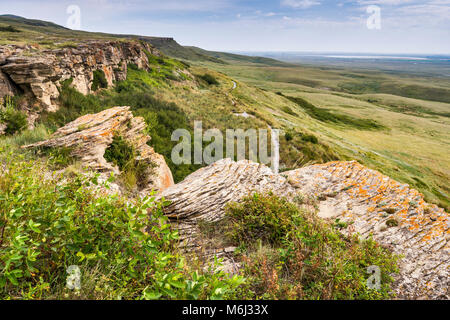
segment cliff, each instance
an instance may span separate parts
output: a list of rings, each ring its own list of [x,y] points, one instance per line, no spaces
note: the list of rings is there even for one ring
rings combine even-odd
[[[54,111],[58,109],[57,100],[59,93],[58,89],[62,81],[71,79],[73,87],[85,95],[91,93],[96,89],[93,85],[96,71],[104,75],[107,87],[114,86],[115,81],[125,80],[127,73],[127,64],[132,63],[143,69],[148,69],[148,60],[147,53],[158,56],[159,52],[148,44],[144,43],[128,41],[87,41],[78,45],[57,49],[42,50],[36,45],[8,45],[0,46],[0,97],[7,95],[23,94],[31,101],[35,101],[38,106],[48,111]]]

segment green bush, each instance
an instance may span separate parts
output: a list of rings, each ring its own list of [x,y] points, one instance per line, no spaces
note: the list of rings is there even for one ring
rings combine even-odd
[[[293,138],[293,136],[291,132],[287,132],[286,131],[285,136],[286,141],[291,141]]]
[[[0,32],[12,32],[17,33],[21,32],[21,31],[17,29],[13,26],[9,25],[11,26],[5,26],[7,27],[1,26],[0,27]]]
[[[178,233],[172,229],[161,209],[162,203],[155,202],[153,197],[134,200],[112,196],[103,196],[97,191],[97,177],[90,179],[79,177],[64,182],[44,178],[45,168],[35,161],[25,162],[15,157],[3,159],[5,166],[0,166],[0,299],[216,299],[225,298],[243,282],[243,278],[236,276],[230,277],[218,269],[218,264],[212,264],[205,272],[179,253],[177,247]],[[81,272],[81,290],[71,290],[65,286],[71,265],[77,266]]]
[[[25,113],[16,109],[12,100],[10,97],[6,97],[5,100],[4,107],[0,106],[0,122],[6,124],[5,134],[12,135],[21,131],[27,128],[28,124],[27,117]]]
[[[295,116],[297,116],[297,115],[291,108],[287,106],[283,106],[282,109],[282,111],[288,114]]]
[[[241,298],[262,299],[386,299],[391,297],[390,285],[393,281],[391,273],[397,272],[397,257],[371,240],[359,240],[357,236],[346,237],[317,217],[316,213],[303,210],[284,199],[270,194],[255,194],[244,198],[241,203],[230,203],[226,209],[226,217],[223,232],[229,241],[240,248],[242,255],[241,259],[244,269],[244,274],[248,279],[246,290],[241,291]],[[381,290],[369,289],[366,284],[368,277],[367,268],[373,264],[381,268]]]
[[[150,169],[152,165],[144,161],[137,161],[138,154],[132,145],[127,142],[122,136],[115,134],[113,138],[113,142],[111,144],[105,151],[104,157],[107,161],[117,165],[121,172],[122,181],[123,181],[128,189],[132,189],[137,186],[139,187],[143,183],[145,183]]]
[[[91,88],[92,91],[96,91],[100,88],[107,88],[108,86],[108,82],[107,82],[105,74],[103,70],[95,70],[93,73],[93,82]]]
[[[318,142],[318,138],[315,136],[314,135],[306,134],[307,135],[302,135],[302,140],[308,142],[312,142],[310,143],[317,144]]]
[[[43,149],[40,150],[44,152],[42,153],[47,156],[49,161],[49,166],[53,169],[57,170],[65,168],[75,162],[75,158],[72,156],[73,148],[65,147],[59,147],[53,148],[47,147]]]
[[[199,77],[199,78],[206,82],[209,85],[219,85],[219,83],[215,77],[209,74],[205,74],[200,76]]]

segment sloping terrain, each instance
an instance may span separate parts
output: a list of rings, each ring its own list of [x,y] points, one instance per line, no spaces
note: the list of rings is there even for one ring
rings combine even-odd
[[[126,229],[131,233],[125,243],[132,262],[147,270],[145,254],[132,258],[137,237],[149,253],[170,255],[151,260],[161,268],[170,268],[163,262],[179,256],[172,248],[179,239],[185,247],[201,247],[202,243],[195,243],[202,223],[220,222],[231,204],[253,193],[273,192],[292,201],[307,198],[309,202],[299,201],[303,207],[279,206],[284,200],[276,200],[257,212],[288,210],[287,218],[275,225],[275,234],[294,228],[298,232],[286,248],[276,243],[264,244],[300,270],[288,273],[303,278],[304,268],[294,264],[313,261],[288,257],[291,249],[301,256],[314,247],[312,239],[304,238],[305,230],[313,230],[328,241],[323,252],[312,257],[327,270],[334,267],[325,257],[335,249],[348,255],[358,251],[350,271],[343,264],[335,263],[341,270],[324,272],[327,285],[332,287],[334,274],[342,274],[350,280],[336,291],[323,289],[321,276],[310,282],[311,296],[298,287],[270,296],[250,291],[239,297],[390,298],[389,283],[383,293],[373,293],[365,287],[366,264],[372,259],[386,262],[385,273],[394,271],[392,252],[403,255],[394,288],[399,297],[448,299],[448,266],[449,222],[447,214],[450,170],[447,83],[418,77],[410,80],[397,76],[295,66],[269,59],[206,51],[196,48],[179,46],[173,39],[82,32],[74,31],[49,23],[2,15],[0,19],[0,92],[2,96],[0,111],[0,172],[0,201],[4,202],[0,226],[10,240],[23,224],[40,244],[32,248],[42,248],[42,257],[48,254],[47,237],[36,231],[42,225],[53,233],[55,228],[66,227],[92,237],[99,232],[106,245],[94,249],[81,238],[75,246],[62,243],[64,259],[101,262],[105,249],[122,250],[102,230]],[[175,165],[171,158],[171,150],[177,143],[171,139],[172,131],[182,128],[193,134],[194,121],[202,121],[203,129],[280,128],[280,175],[260,164],[226,159],[204,168],[202,164]],[[188,297],[197,299],[201,293],[214,297],[215,273],[204,278],[206,291],[190,292],[191,274],[183,274],[183,258],[170,267],[178,272],[159,288],[147,272],[143,281],[136,272],[131,275],[138,291],[129,293],[130,298]],[[120,177],[101,177],[108,182],[115,179],[123,187],[121,196],[100,200],[88,190],[99,184],[96,178],[85,182],[82,177],[86,168],[116,174]],[[19,278],[33,279],[34,269],[20,270],[28,263],[22,263],[16,271],[8,269],[0,283],[8,283],[8,292],[1,296],[21,295],[15,286]],[[124,225],[95,217],[97,206],[114,216],[120,216]],[[3,259],[9,259],[9,248],[26,253],[28,248],[12,242],[0,247]],[[86,207],[97,230],[87,230],[82,221]],[[45,203],[54,216],[41,217],[34,203]],[[164,221],[168,218],[178,225],[178,232],[172,233]],[[243,279],[230,277],[231,284],[223,284],[230,291]],[[26,215],[15,213],[24,196]],[[378,88],[387,79],[391,95]],[[117,264],[129,270],[135,268],[118,258]],[[46,272],[51,275],[65,270],[51,266]],[[152,190],[163,190],[155,204]],[[236,249],[217,248],[231,256]],[[142,214],[150,216],[151,224],[146,226]],[[357,232],[368,240],[352,239]],[[177,293],[165,290],[172,287],[184,290]],[[396,86],[404,83],[398,95],[394,94]],[[20,224],[7,224],[10,219],[21,220]],[[315,214],[311,221],[308,217],[310,210]],[[173,202],[164,203],[161,196]],[[411,94],[411,86],[419,89]],[[370,233],[377,242],[371,242]]]
[[[252,192],[264,192],[271,191],[281,196],[295,197],[299,193],[319,200],[317,214],[321,217],[338,223],[342,232],[349,234],[358,233],[363,237],[373,236],[376,241],[401,255],[400,272],[394,288],[400,298],[448,299],[450,256],[450,216],[442,209],[426,203],[420,193],[356,162],[333,162],[321,165],[314,165],[276,175],[267,167],[246,161],[234,162],[227,158],[198,171],[189,176],[182,182],[163,191],[161,196],[170,201],[170,205],[164,209],[165,214],[174,221],[180,230],[184,247],[190,248],[203,247],[198,235],[201,222],[217,223],[224,219],[226,203],[242,198]],[[216,248],[217,252],[223,252],[224,248]]]

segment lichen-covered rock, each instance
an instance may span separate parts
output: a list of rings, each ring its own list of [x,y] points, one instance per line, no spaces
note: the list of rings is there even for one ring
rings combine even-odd
[[[127,73],[127,64],[132,63],[142,69],[149,69],[149,64],[146,52],[159,56],[160,52],[145,43],[129,41],[90,41],[80,44],[76,48],[71,47],[51,50],[38,50],[31,46],[24,46],[10,45],[0,46],[0,97],[14,93],[12,89],[16,88],[23,92],[30,100],[35,100],[48,111],[54,111],[58,109],[57,100],[61,81],[72,79],[72,86],[82,93],[87,94],[92,93],[92,85],[94,78],[94,71],[99,70],[103,71],[108,86],[113,86],[115,81],[125,80]]]
[[[220,220],[223,216],[225,206],[228,202],[237,200],[255,191],[264,192],[275,189],[278,194],[286,196],[290,193],[295,191],[282,176],[275,174],[266,166],[245,160],[235,162],[228,159],[223,159],[207,167],[202,168],[188,176],[185,180],[163,191],[160,196],[172,203],[164,208],[165,214],[176,223],[182,240],[182,246],[194,248],[201,246],[196,236],[198,232],[198,221],[207,221],[212,222]]]
[[[400,297],[407,298],[417,298],[421,297],[449,299],[450,275],[450,215],[441,208],[426,203],[418,191],[396,181],[374,170],[369,169],[355,161],[348,162],[334,162],[302,168],[285,173],[290,183],[303,193],[321,198],[318,215],[327,218],[338,219],[349,226],[342,232],[349,233],[357,232],[366,237],[372,234],[374,239],[380,244],[390,248],[396,253],[404,256],[401,262],[401,273],[397,279],[396,290]]]
[[[54,133],[51,139],[22,147],[24,148],[47,147],[64,147],[72,149],[72,155],[80,159],[83,164],[89,168],[101,172],[109,172],[120,173],[118,168],[105,160],[104,155],[105,151],[113,141],[114,134],[118,134],[131,144],[137,152],[138,156],[136,160],[148,162],[153,164],[152,168],[149,168],[148,181],[142,182],[145,186],[145,191],[156,190],[162,190],[174,184],[172,175],[163,157],[155,152],[147,143],[151,138],[145,134],[146,124],[143,118],[133,116],[128,107],[114,107],[95,114],[89,114],[81,117],[71,122]]]
[[[203,246],[198,235],[199,230],[198,221],[218,221],[223,217],[225,205],[230,201],[237,201],[253,191],[262,192],[270,190],[280,196],[290,196],[301,193],[315,197],[319,202],[319,216],[328,219],[339,219],[344,222],[348,222],[348,227],[342,232],[349,234],[357,232],[366,237],[370,234],[380,244],[403,256],[400,265],[400,274],[396,279],[395,290],[400,298],[413,298],[448,299],[450,258],[449,249],[449,214],[436,206],[426,204],[420,193],[356,162],[333,162],[321,165],[314,165],[291,171],[278,175],[265,166],[247,161],[234,162],[229,159],[219,161],[188,176],[184,181],[165,190],[161,195],[172,203],[164,209],[166,213],[179,228],[183,248],[194,249]],[[206,254],[226,256],[222,247],[215,250],[209,250]]]

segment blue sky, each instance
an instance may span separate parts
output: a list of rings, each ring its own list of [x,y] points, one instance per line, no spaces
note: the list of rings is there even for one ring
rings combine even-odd
[[[81,11],[81,30],[174,37],[181,44],[198,46],[206,49],[228,51],[307,51],[393,53],[450,53],[450,0],[289,0],[165,0],[161,1],[127,0],[73,0],[69,1],[33,0],[0,0],[0,13],[7,13],[51,21],[66,26],[68,15],[66,11],[69,5],[78,5]],[[370,14],[366,11],[368,6],[379,6],[381,15],[381,29],[369,29],[366,22]]]

